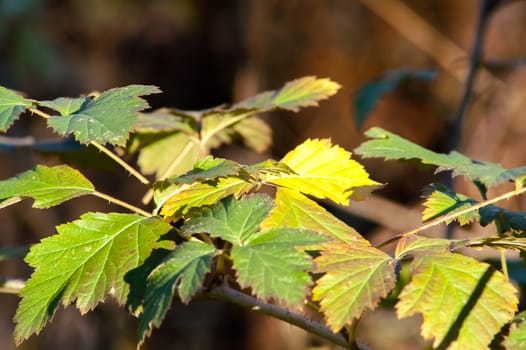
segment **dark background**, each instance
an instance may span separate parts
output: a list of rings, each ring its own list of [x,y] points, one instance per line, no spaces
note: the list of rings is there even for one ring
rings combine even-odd
[[[372,126],[380,126],[430,148],[442,151],[462,94],[481,1],[475,0],[408,1],[340,0],[207,0],[154,0],[150,1],[106,0],[0,0],[0,85],[19,90],[36,99],[51,99],[136,83],[158,85],[165,93],[147,97],[153,107],[169,106],[185,109],[201,109],[239,100],[265,90],[279,87],[289,80],[308,75],[327,77],[343,85],[338,94],[316,108],[306,109],[299,113],[273,113],[265,117],[274,126],[274,146],[267,154],[255,156],[235,146],[219,149],[220,154],[251,162],[258,158],[279,157],[308,137],[331,137],[334,142],[350,150],[364,140],[363,131]],[[477,159],[499,162],[508,167],[526,164],[526,129],[520,97],[526,95],[526,71],[522,64],[526,54],[526,5],[524,1],[505,1],[490,18],[483,46],[484,72],[492,74],[489,84],[481,74],[475,84],[476,90],[465,116],[459,149]],[[287,349],[324,348],[322,343],[289,325],[226,304],[198,301],[188,306],[174,305],[163,325],[146,343],[144,349]],[[134,349],[136,322],[123,310],[109,301],[82,318],[73,307],[59,311],[53,322],[37,337],[33,337],[19,349]],[[390,220],[375,218],[370,212],[385,211],[389,218],[389,209],[362,206],[369,223],[381,224],[364,232],[373,242],[392,235],[404,225],[418,226],[414,219],[422,186],[437,179],[431,173],[418,171],[413,165],[366,160],[364,164],[375,180],[389,183],[379,194],[407,212]],[[38,212],[28,201],[0,211],[0,247],[33,243],[54,233],[54,225],[75,219],[86,210],[117,210],[96,199],[82,198],[55,209]],[[361,340],[376,349],[402,349],[421,348],[422,342],[418,335],[418,318],[398,321],[392,312],[379,310],[365,317],[358,334]],[[362,85],[392,70],[401,69],[435,69],[438,74],[434,81],[408,81],[381,100],[360,131],[353,120],[353,96]],[[84,170],[100,190],[112,191],[132,202],[141,198],[144,190],[119,169],[101,173],[90,166]],[[5,179],[40,163],[55,164],[61,161],[57,156],[36,154],[28,149],[0,153],[0,179]],[[12,320],[19,298],[12,295],[0,295],[0,349],[13,350]],[[41,139],[57,137],[42,124],[25,116],[9,133],[15,136],[33,135]],[[26,278],[31,270],[20,261],[0,262],[1,275]],[[459,182],[456,188],[476,197],[476,189]],[[507,204],[520,208],[523,203],[516,201]],[[504,92],[501,83],[514,93],[510,95]]]

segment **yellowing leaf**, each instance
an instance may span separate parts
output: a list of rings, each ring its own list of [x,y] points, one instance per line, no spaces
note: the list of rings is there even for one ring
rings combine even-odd
[[[423,314],[422,334],[425,339],[434,339],[433,346],[452,350],[475,349],[486,349],[496,333],[501,329],[503,325],[511,320],[517,308],[517,292],[510,282],[499,272],[494,270],[487,264],[459,254],[447,253],[449,254],[429,254],[416,257],[412,264],[412,281],[407,285],[399,296],[400,300],[396,306],[399,317],[406,317],[419,313]]]
[[[155,198],[158,208],[161,208],[160,215],[168,217],[179,217],[185,214],[190,208],[213,204],[223,198],[233,195],[237,197],[251,190],[255,185],[237,177],[229,177],[225,178],[221,178],[213,185],[198,182],[191,184],[173,185],[165,189],[160,190],[156,192]]]
[[[412,256],[449,253],[456,248],[462,246],[466,241],[422,237],[415,235],[410,235],[401,238],[396,245],[395,253],[395,257],[401,260],[408,256]]]
[[[278,188],[275,201],[276,206],[261,225],[261,229],[267,229],[281,227],[288,227],[311,230],[340,241],[347,244],[354,244],[360,242],[364,244],[368,244],[366,240],[357,232],[352,228],[341,221],[315,202],[298,192],[284,188]]]
[[[369,175],[359,163],[351,159],[351,154],[338,146],[332,146],[330,140],[308,139],[285,156],[281,161],[293,170],[297,174],[283,174],[278,177],[267,177],[266,181],[320,198],[327,198],[341,204],[347,204],[351,196],[360,198],[364,192],[368,192],[381,185],[370,179]]]
[[[279,108],[288,109],[294,111],[298,111],[300,107],[317,106],[319,101],[327,98],[335,94],[341,86],[329,79],[318,79],[313,76],[307,76],[289,82],[279,90],[267,91],[259,94],[251,98],[236,104],[232,107],[233,110],[238,109],[266,109]]]
[[[394,265],[395,261],[387,254],[366,244],[358,243],[351,245],[345,245],[339,243],[329,245],[322,250],[320,256],[315,259],[316,271],[325,273],[320,279],[316,281],[316,285],[313,289],[313,299],[319,301],[327,323],[335,333],[355,318],[360,316],[366,308],[374,308],[382,297],[386,297],[390,291],[394,288],[396,280]]]

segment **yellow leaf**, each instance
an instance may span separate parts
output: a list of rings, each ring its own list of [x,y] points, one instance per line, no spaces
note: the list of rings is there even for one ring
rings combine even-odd
[[[380,186],[380,184],[370,179],[369,175],[359,163],[351,159],[351,153],[338,146],[332,146],[330,139],[308,139],[285,156],[281,161],[292,169],[296,174],[282,174],[264,179],[268,182],[320,198],[328,198],[339,204],[348,204],[350,198],[363,199],[363,194],[371,191]]]

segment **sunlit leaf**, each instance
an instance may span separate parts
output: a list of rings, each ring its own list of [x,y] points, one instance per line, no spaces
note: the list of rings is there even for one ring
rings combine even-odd
[[[195,215],[188,220],[183,227],[189,233],[207,232],[214,237],[219,237],[228,241],[234,245],[231,254],[238,281],[241,287],[250,287],[255,295],[263,299],[275,298],[291,305],[297,305],[304,299],[307,287],[311,282],[310,277],[306,271],[312,268],[312,262],[309,256],[303,252],[298,251],[296,247],[316,244],[326,240],[313,231],[290,228],[277,228],[259,231],[260,222],[268,215],[273,203],[264,195],[254,195],[240,200],[230,197],[218,203],[211,208],[203,208],[201,215]]]
[[[26,99],[19,95],[15,92],[4,87],[0,86],[0,131],[4,132],[8,130],[26,108],[31,107],[32,101]]]
[[[306,271],[311,270],[313,266],[310,256],[303,252],[296,250],[295,247],[310,246],[323,242],[325,238],[312,231],[289,228],[277,228],[258,232],[251,236],[242,246],[233,246],[231,254],[238,282],[242,288],[250,287],[257,298],[266,299],[273,298],[289,305],[300,305],[306,296],[307,288],[311,283],[311,278]]]
[[[137,113],[149,107],[146,101],[139,97],[140,96],[161,92],[156,86],[136,85],[130,85],[125,87],[111,89],[104,92],[101,95],[81,104],[79,109],[73,112],[70,108],[62,110],[62,111],[71,113],[59,116],[53,116],[48,119],[48,124],[61,135],[67,135],[72,133],[78,141],[84,144],[94,141],[101,143],[108,143],[123,146],[128,138],[129,133],[133,130],[134,124],[137,118]],[[79,102],[74,106],[78,107]]]
[[[353,245],[359,242],[363,243],[367,242],[361,235],[352,228],[341,221],[315,202],[298,192],[284,188],[278,188],[275,201],[276,206],[261,225],[262,229],[267,229],[281,227],[289,227],[301,229],[306,229],[318,232],[342,243]]]
[[[192,170],[180,176],[174,177],[167,180],[168,183],[185,184],[183,183],[190,184],[194,182],[214,182],[221,178],[238,175],[240,171],[241,166],[235,162],[230,160],[219,158],[215,158],[208,156],[201,159],[196,162]]]
[[[210,205],[215,203],[223,198],[233,195],[237,197],[251,190],[256,185],[238,177],[219,178],[216,184],[201,183],[197,182],[192,184],[178,184],[165,187],[161,184],[155,187],[154,198],[158,208],[160,208],[160,215],[168,217],[179,217],[187,213],[189,209],[206,205]]]
[[[39,105],[45,107],[52,109],[59,112],[63,116],[73,114],[77,112],[92,100],[92,97],[69,98],[61,97],[54,100],[48,101],[39,101]]]
[[[129,287],[124,281],[124,274],[142,263],[159,244],[157,240],[172,227],[159,218],[117,213],[85,213],[80,220],[58,226],[57,230],[58,234],[42,240],[40,244],[34,245],[25,259],[35,270],[21,293],[22,299],[16,314],[15,340],[19,343],[34,333],[38,333],[53,316],[60,303],[66,306],[75,302],[82,314],[92,309],[108,295],[112,295],[119,303],[124,303]]]
[[[477,203],[477,202],[466,196],[457,193],[440,184],[436,184],[428,187],[425,197],[426,198],[423,204],[425,208],[423,212],[422,220],[425,221],[463,210],[472,206]],[[461,215],[456,218],[461,225],[465,225],[478,220],[479,218],[478,211],[474,210]]]
[[[177,132],[165,136],[159,137],[154,141],[140,148],[138,163],[143,173],[148,174],[156,174],[157,177],[164,175],[169,177],[172,176],[180,175],[192,169],[194,164],[201,156],[200,148],[198,143],[194,142],[190,136],[182,132]]]
[[[477,181],[488,187],[507,181],[513,181],[526,173],[526,166],[510,169],[505,169],[495,163],[475,161],[455,151],[448,154],[442,154],[434,152],[378,127],[367,130],[366,135],[372,139],[361,144],[355,151],[364,157],[373,157],[389,159],[417,159],[423,164],[434,165],[438,167],[436,171],[453,170],[453,176],[462,175],[473,181]]]
[[[320,198],[327,198],[341,204],[348,204],[349,198],[353,195],[359,199],[364,192],[368,192],[380,185],[376,182],[370,179],[369,175],[359,163],[351,159],[351,154],[338,146],[332,146],[330,140],[326,139],[320,140],[313,140],[309,139],[287,154],[281,161],[292,169],[297,174],[284,174],[280,176],[270,177],[266,181]]]
[[[466,246],[473,247],[479,247],[486,246],[496,248],[515,250],[521,252],[526,252],[526,237],[518,237],[503,235],[497,235],[488,237],[471,239],[467,241]]]
[[[316,281],[316,285],[313,289],[313,299],[319,301],[327,323],[334,332],[338,331],[344,326],[351,323],[353,319],[360,316],[367,308],[374,309],[381,298],[386,297],[396,284],[395,261],[387,254],[365,243],[357,243],[349,245],[335,243],[327,246],[315,260],[316,266],[316,272],[325,273],[321,278]]]
[[[354,97],[354,118],[359,128],[361,128],[363,124],[378,102],[384,95],[393,91],[402,83],[408,80],[414,79],[427,80],[433,80],[436,76],[436,72],[431,70],[419,70],[417,71],[405,69],[398,69],[400,70],[391,71],[386,74],[380,79],[368,83],[361,87],[356,93]]]
[[[501,329],[503,325],[511,320],[517,308],[517,292],[510,282],[499,272],[494,270],[487,264],[459,254],[432,254],[417,256],[412,263],[412,280],[403,290],[399,297],[400,300],[396,306],[399,317],[406,317],[419,313],[423,314],[422,334],[425,339],[434,339],[433,347],[439,346],[449,349],[486,349],[496,333]]]
[[[210,265],[216,249],[211,245],[199,242],[191,241],[180,245],[170,254],[163,261],[151,274],[148,279],[144,302],[144,312],[139,316],[138,338],[140,347],[146,336],[150,335],[152,328],[160,325],[171,305],[174,294],[175,288],[178,288],[176,293],[183,303],[188,303],[197,290],[201,287],[205,276],[210,270]]]
[[[285,84],[281,89],[264,92],[253,97],[235,104],[232,107],[233,110],[240,109],[262,109],[266,110],[276,108],[289,109],[287,110],[298,111],[300,107],[317,106],[319,101],[327,98],[335,94],[339,90],[340,85],[328,79],[319,79],[312,76],[308,76],[291,81]]]
[[[456,249],[463,246],[467,243],[465,240],[454,240],[435,238],[430,238],[414,235],[410,235],[401,238],[396,245],[395,253],[395,257],[400,260],[405,258],[408,256],[417,256],[431,254],[443,254],[451,252]]]
[[[503,344],[507,350],[521,350],[526,349],[526,322],[521,322],[517,328],[511,330],[509,336],[505,340]]]
[[[38,208],[47,208],[56,205],[73,198],[92,193],[94,192],[94,187],[80,172],[65,165],[50,167],[38,165],[32,170],[26,171],[12,178],[6,180],[0,181],[0,202],[4,199],[12,197],[33,198],[34,202],[33,207]]]
[[[477,210],[469,211],[455,218],[462,226],[471,222],[479,222],[483,227],[493,222],[497,225],[498,232],[502,233],[510,231],[522,231],[526,230],[526,212],[515,212],[492,205],[487,205]],[[432,219],[441,216],[454,213],[468,208],[478,202],[466,196],[457,193],[441,185],[434,185],[429,192],[424,203],[425,209],[423,215],[423,220]]]
[[[219,237],[237,245],[243,245],[246,240],[258,230],[261,223],[268,214],[273,206],[272,202],[267,196],[261,195],[255,195],[238,201],[232,196],[227,198],[216,204],[211,208],[203,208],[198,215],[194,215],[184,226],[184,229],[190,232],[197,233],[202,232],[207,233],[214,237]]]

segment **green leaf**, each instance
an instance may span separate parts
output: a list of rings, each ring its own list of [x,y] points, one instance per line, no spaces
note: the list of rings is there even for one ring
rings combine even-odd
[[[210,208],[203,208],[186,223],[182,228],[191,233],[197,233],[204,232],[209,234],[213,237],[219,237],[236,245],[242,245],[253,235],[258,231],[260,224],[268,214],[272,207],[272,202],[267,196],[261,195],[254,195],[237,201],[232,195],[219,202]]]
[[[312,75],[287,82],[281,89],[263,92],[253,97],[235,104],[232,106],[231,110],[244,109],[248,110],[253,109],[265,110],[277,108],[287,109],[295,112],[299,111],[300,107],[317,106],[319,101],[327,98],[335,94],[340,87],[340,85],[328,79],[318,79]]]
[[[526,166],[510,169],[505,169],[495,163],[475,161],[455,151],[448,154],[442,154],[431,151],[407,140],[399,136],[377,127],[367,130],[366,135],[372,139],[361,144],[354,152],[368,158],[375,157],[389,159],[417,159],[423,164],[434,165],[438,167],[437,172],[449,170],[453,170],[453,176],[463,175],[470,180],[479,182],[488,187],[507,181],[514,181],[518,178],[526,173]]]
[[[0,201],[11,197],[34,198],[33,208],[47,208],[56,205],[73,198],[92,193],[94,192],[94,187],[80,172],[65,165],[61,165],[52,167],[37,165],[33,170],[29,170],[7,180],[0,181]]]
[[[435,184],[430,186],[426,189],[425,200],[423,204],[425,208],[423,212],[422,220],[427,221],[442,216],[455,213],[470,207],[477,203],[476,201],[466,196],[459,194],[440,184]],[[478,210],[474,210],[457,217],[456,219],[462,226],[479,220]],[[449,223],[452,221],[450,220],[445,223]]]
[[[316,285],[313,290],[313,299],[319,301],[327,323],[334,332],[338,332],[343,326],[351,323],[354,318],[358,317],[368,308],[373,309],[378,303],[381,298],[386,297],[395,286],[396,278],[394,266],[395,262],[391,257],[383,252],[364,243],[357,243],[350,245],[335,243],[327,246],[315,260],[317,268],[315,272],[326,273],[316,281]]]
[[[470,211],[459,216],[455,219],[462,225],[468,224],[472,222],[479,222],[483,227],[492,222],[496,223],[498,232],[502,233],[510,231],[516,231],[518,232],[526,230],[526,213],[510,211],[493,205],[488,205],[476,210]],[[441,185],[435,185],[431,187],[431,192],[427,197],[424,203],[425,209],[423,214],[423,220],[435,218],[443,215],[452,214],[470,207],[479,202],[468,197],[450,190],[446,187]]]
[[[332,146],[330,140],[326,139],[320,140],[313,140],[309,139],[286,155],[281,161],[293,170],[296,174],[282,174],[278,176],[269,176],[265,181],[300,192],[320,198],[327,198],[341,204],[348,204],[350,197],[353,196],[358,199],[362,199],[363,194],[377,188],[380,184],[370,179],[369,175],[359,163],[351,159],[351,154],[338,146]]]
[[[15,92],[4,87],[0,86],[0,131],[4,132],[7,131],[18,118],[25,109],[32,106],[32,101],[26,99],[19,95]]]
[[[365,243],[366,241],[360,234],[330,213],[315,202],[298,192],[284,188],[278,188],[275,201],[276,206],[270,213],[261,225],[261,229],[268,229],[282,227],[290,227],[300,229],[305,229],[315,231],[342,243],[353,245],[359,242]]]
[[[407,285],[399,296],[400,300],[396,306],[399,317],[406,317],[419,313],[423,314],[422,334],[425,339],[434,339],[433,348],[440,347],[451,349],[486,349],[496,333],[500,331],[503,325],[511,320],[517,308],[518,301],[515,288],[511,284],[500,272],[494,270],[487,264],[462,255],[450,253],[451,254],[429,254],[416,257],[412,264],[412,281]]]
[[[192,216],[182,227],[189,233],[205,232],[214,237],[219,237],[233,244],[231,255],[234,267],[237,272],[238,282],[242,288],[251,287],[254,294],[263,299],[275,298],[291,305],[299,304],[305,296],[307,286],[311,281],[310,277],[306,271],[312,268],[312,261],[308,255],[295,249],[299,246],[306,246],[319,243],[326,240],[313,231],[288,228],[278,228],[262,231],[258,231],[260,224],[268,214],[272,206],[272,202],[265,195],[254,195],[237,201],[232,197],[228,197],[210,208],[202,208],[199,215]]]
[[[250,287],[255,295],[261,299],[275,299],[289,305],[301,305],[306,295],[307,288],[311,283],[311,279],[307,271],[312,269],[313,265],[310,256],[294,248],[302,246],[312,246],[325,240],[323,237],[311,231],[288,228],[277,228],[259,232],[249,237],[241,246],[235,245],[232,249],[231,255],[236,273],[238,282],[242,288]]]
[[[436,77],[436,72],[432,70],[419,70],[415,71],[406,69],[401,69],[389,72],[379,79],[368,83],[361,87],[356,93],[354,97],[354,118],[359,128],[363,127],[363,124],[378,102],[384,95],[393,91],[402,83],[408,80],[414,79],[431,80]]]
[[[53,316],[60,302],[65,306],[75,302],[82,314],[92,309],[110,293],[119,303],[124,303],[129,288],[124,281],[125,273],[141,264],[159,244],[157,240],[172,227],[159,218],[117,213],[85,213],[80,220],[58,226],[56,235],[43,239],[40,244],[33,246],[25,259],[35,270],[21,293],[22,299],[16,314],[15,340],[19,343],[34,333],[38,333]]]
[[[191,208],[214,204],[223,198],[233,195],[237,198],[243,194],[248,192],[256,185],[246,180],[238,177],[229,177],[225,178],[220,178],[214,185],[196,182],[192,184],[178,184],[167,186],[163,183],[154,185],[154,199],[157,206],[156,212],[160,211],[161,216],[178,218],[187,213]]]
[[[92,97],[68,98],[61,97],[51,101],[42,101],[38,102],[39,105],[45,107],[52,109],[59,112],[63,116],[69,115],[75,113],[81,109],[92,100]]]
[[[160,326],[167,312],[171,305],[174,293],[174,290],[177,286],[177,293],[183,303],[188,303],[197,290],[201,287],[206,274],[210,271],[210,265],[216,250],[214,246],[194,241],[190,241],[180,245],[170,254],[165,259],[151,274],[148,279],[144,302],[144,312],[139,316],[138,338],[139,342],[138,347],[142,344],[146,336],[150,335],[152,328]]]
[[[506,339],[503,344],[507,350],[521,350],[526,349],[526,322],[521,322],[517,328],[511,330],[509,335]]]
[[[151,174],[155,173],[157,177],[166,176],[174,176],[183,174],[192,169],[194,164],[201,156],[201,151],[198,143],[194,142],[190,136],[181,132],[178,132],[164,136],[156,137],[155,141],[141,147],[138,159],[138,163],[143,173],[147,174]]]
[[[191,184],[195,182],[199,182],[216,183],[218,179],[237,175],[240,173],[241,167],[238,163],[230,160],[219,158],[213,158],[212,156],[208,156],[201,159],[195,163],[192,170],[180,176],[171,178],[166,180],[168,183],[179,184]]]
[[[69,108],[62,110],[71,113],[59,116],[53,116],[48,119],[48,124],[61,135],[67,135],[73,133],[76,139],[83,144],[87,144],[93,141],[105,144],[106,143],[123,146],[128,138],[129,134],[132,130],[137,117],[138,112],[149,107],[146,101],[138,96],[151,94],[161,92],[156,86],[136,85],[130,85],[125,87],[111,89],[81,105],[79,110],[73,111]],[[79,104],[78,99],[75,106],[76,108]]]

